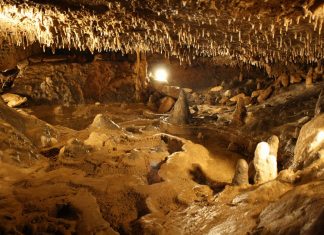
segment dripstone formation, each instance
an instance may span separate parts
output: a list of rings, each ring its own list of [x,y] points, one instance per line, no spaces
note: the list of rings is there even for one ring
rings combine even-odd
[[[262,142],[257,145],[253,162],[255,169],[256,173],[254,178],[254,182],[257,184],[264,183],[268,181],[273,180],[277,175],[277,163],[276,158],[275,156],[270,154],[271,153],[271,149],[270,145],[266,142]]]
[[[172,110],[169,118],[168,119],[169,122],[173,124],[183,125],[184,124],[188,124],[190,120],[190,113],[187,99],[185,91],[182,89],[180,92],[178,99],[174,106],[173,110]]]
[[[162,0],[0,0],[0,234],[151,234],[162,235],[249,234],[322,235],[324,230],[324,116],[323,112],[324,68],[324,0]]]
[[[235,174],[232,183],[234,185],[247,185],[249,184],[248,175],[248,168],[249,168],[247,163],[246,160],[242,159],[239,159],[236,165]]]

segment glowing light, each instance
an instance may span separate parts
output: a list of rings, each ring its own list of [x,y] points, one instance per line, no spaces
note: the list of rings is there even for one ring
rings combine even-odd
[[[168,82],[167,77],[168,79],[168,73],[166,69],[164,68],[159,68],[155,70],[154,74],[154,78],[155,80],[163,83],[167,83]]]

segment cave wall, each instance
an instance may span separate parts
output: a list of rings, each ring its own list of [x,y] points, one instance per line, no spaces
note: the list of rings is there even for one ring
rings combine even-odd
[[[146,64],[142,61],[138,63],[131,61],[112,59],[106,60],[98,56],[92,61],[84,63],[78,62],[81,60],[69,55],[65,55],[57,56],[54,55],[50,56],[43,56],[31,57],[23,62],[25,67],[20,70],[19,74],[15,80],[14,85],[10,92],[29,97],[30,102],[41,103],[62,104],[66,105],[84,103],[89,101],[93,102],[122,101],[133,101],[135,98],[135,83],[139,76],[145,76],[142,71],[146,69],[140,69],[141,73],[138,76],[138,66],[145,68]]]
[[[33,45],[26,48],[24,48],[20,46],[15,46],[6,41],[2,41],[1,43],[2,43],[0,47],[0,71],[10,70],[15,68],[18,62],[23,60],[29,57],[29,56],[41,53],[41,49],[37,43],[33,44]]]

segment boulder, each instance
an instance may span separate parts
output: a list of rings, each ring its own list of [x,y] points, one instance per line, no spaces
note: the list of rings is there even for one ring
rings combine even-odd
[[[237,103],[235,102],[237,102],[239,98],[242,98],[244,103],[244,105],[249,105],[251,102],[252,98],[248,96],[247,96],[243,93],[241,93],[237,95],[232,97],[231,99],[230,97],[230,101],[233,102]]]
[[[288,75],[286,73],[282,73],[284,74],[281,74],[279,78],[277,79],[280,80],[280,84],[281,83],[283,87],[288,87],[289,85],[289,80],[290,82]]]
[[[300,83],[302,80],[301,76],[298,74],[291,74],[290,77],[290,82],[291,84]]]
[[[160,105],[158,111],[158,113],[165,113],[171,110],[175,103],[175,100],[173,98],[169,97],[163,97],[161,100]]]
[[[26,97],[22,97],[18,95],[10,93],[6,93],[0,96],[2,97],[2,98],[9,107],[16,107],[26,102],[27,102],[27,98]]]
[[[109,138],[106,134],[102,133],[102,134],[95,132],[91,132],[88,138],[88,139],[85,140],[84,143],[85,144],[96,148],[99,149],[105,146],[105,143]]]
[[[232,96],[232,94],[231,90],[226,90],[223,94],[223,96],[228,97],[228,98]]]
[[[245,94],[243,93],[241,93],[237,95],[232,97],[231,99],[230,97],[230,101],[235,102],[237,102],[239,98],[245,98]]]
[[[157,83],[153,83],[153,87],[159,92],[167,96],[169,96],[175,99],[177,99],[180,93],[181,89],[184,89],[187,93],[191,93],[193,91],[189,88],[181,88],[177,86],[173,86],[162,84]]]
[[[216,86],[210,89],[211,92],[218,92],[224,89],[223,88],[222,86]]]
[[[294,158],[292,166],[292,170],[298,170],[303,168],[309,165],[321,156],[320,151],[324,149],[324,113],[318,115],[314,118],[305,124],[301,129],[297,141],[294,152]]]
[[[261,90],[255,90],[257,91],[253,91],[251,95],[251,98],[254,98],[259,96],[261,92]]]
[[[269,86],[267,89],[261,90],[259,95],[257,99],[259,103],[261,103],[265,101],[271,94],[273,90],[272,86]]]

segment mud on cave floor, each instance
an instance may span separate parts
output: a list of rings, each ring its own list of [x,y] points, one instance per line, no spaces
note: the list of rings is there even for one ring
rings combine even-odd
[[[294,138],[295,129],[304,125],[301,121],[307,115],[311,116],[319,88],[308,89],[303,95],[294,89],[275,96],[262,105],[248,107],[248,112],[253,112],[253,117],[244,127],[232,126],[228,121],[233,107],[208,107],[202,104],[195,113],[192,126],[184,128],[168,125],[165,121],[165,115],[154,114],[140,104],[90,104],[66,107],[60,106],[35,106],[17,109],[26,116],[32,115],[52,125],[59,134],[57,143],[47,146],[40,147],[42,155],[34,155],[35,160],[21,168],[27,157],[13,158],[18,154],[21,142],[26,143],[24,148],[29,149],[28,141],[17,139],[10,140],[10,151],[1,151],[0,174],[0,230],[3,234],[12,233],[35,234],[39,233],[62,234],[114,234],[118,232],[122,234],[242,234],[252,231],[258,232],[259,223],[264,223],[262,215],[271,203],[278,202],[280,207],[281,197],[289,192],[291,196],[286,196],[288,201],[295,197],[309,197],[303,194],[304,187],[313,188],[306,194],[312,194],[320,207],[323,202],[321,195],[323,184],[319,182],[309,182],[296,188],[289,182],[277,180],[260,185],[245,187],[234,187],[230,186],[237,160],[241,158],[251,159],[255,144],[273,134],[277,134],[285,141],[280,145],[285,145],[289,138]],[[279,115],[282,119],[269,122],[268,129],[261,133],[257,127],[262,122],[266,122],[274,115]],[[4,121],[2,133],[4,140],[9,126]],[[301,100],[301,109],[294,111],[295,102]],[[290,208],[299,208],[293,200]],[[236,148],[226,148],[231,142]],[[217,121],[210,117],[217,113]]]

